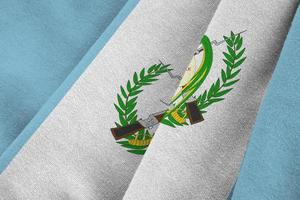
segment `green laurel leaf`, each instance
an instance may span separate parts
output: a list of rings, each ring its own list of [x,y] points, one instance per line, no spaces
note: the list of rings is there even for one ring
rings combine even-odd
[[[232,47],[227,46],[227,49],[231,57],[234,58],[236,57],[235,52],[232,48]],[[230,62],[233,63],[233,61]],[[234,60],[234,59],[233,58],[233,60]]]
[[[224,70],[222,68],[221,73],[221,77],[223,82],[226,82],[227,78],[226,80],[226,74]]]
[[[240,59],[243,54],[244,54],[245,50],[245,48],[243,49],[237,54],[235,58],[236,60]]]
[[[228,46],[232,47],[233,45],[233,40],[232,42],[231,38],[224,36],[224,39]]]
[[[135,71],[133,78],[133,82],[136,84],[138,84],[138,76],[136,72]]]
[[[120,89],[123,96],[125,99],[127,96],[127,95],[123,87],[121,86],[120,85]]]
[[[143,68],[140,73],[140,78],[143,79],[145,74],[145,68]]]
[[[233,63],[234,59],[234,57],[232,57],[232,55],[227,54],[229,53],[223,52],[223,54],[227,60],[231,63]]]
[[[114,104],[114,105],[116,109],[119,113],[120,115],[124,115],[124,112],[123,111],[118,105]]]
[[[243,42],[243,38],[241,37],[239,41],[238,41],[236,46],[236,50],[239,50],[242,46]]]
[[[242,69],[238,69],[238,70],[232,73],[231,73],[230,77],[231,79],[236,77],[241,70]]]
[[[237,68],[238,67],[245,61],[246,57],[245,57],[241,59],[234,64],[234,68]]]
[[[232,89],[231,87],[231,89],[227,89],[219,92],[214,95],[214,97],[221,97],[226,94],[230,92]]]
[[[224,87],[228,87],[233,85],[240,80],[238,78],[237,80],[231,81],[223,84]]]
[[[163,119],[160,123],[170,126],[174,128],[176,127],[172,122],[165,118],[163,118]]]
[[[143,91],[142,87],[153,84],[157,79],[158,81],[158,76],[171,70],[173,70],[168,67],[171,65],[159,64],[152,65],[147,71],[144,67],[139,73],[135,72],[133,75],[132,80],[128,80],[125,87],[120,85],[120,94],[117,94],[117,101],[114,105],[119,115],[119,122],[114,123],[119,127],[124,126],[135,123],[138,119],[136,106],[137,104],[138,95]],[[131,135],[126,137],[127,141],[116,142],[120,144],[124,147],[127,148],[129,152],[137,154],[144,154],[146,146],[135,146],[128,143],[128,139],[133,139],[136,137]],[[138,138],[149,138],[149,132],[144,130],[138,132]]]
[[[230,92],[234,88],[229,88],[239,81],[239,79],[235,79],[242,69],[238,69],[245,60],[247,58],[242,56],[245,54],[245,48],[241,49],[243,42],[243,37],[239,34],[235,35],[232,31],[230,37],[224,36],[224,39],[227,45],[227,52],[223,52],[224,58],[223,60],[226,65],[226,70],[221,69],[221,82],[219,78],[217,81],[211,85],[209,91],[205,90],[197,99],[199,108],[201,113],[205,113],[205,109],[212,104],[224,100],[224,96]]]
[[[228,60],[224,59],[223,60],[226,64],[228,66],[232,67],[233,65],[233,63]]]

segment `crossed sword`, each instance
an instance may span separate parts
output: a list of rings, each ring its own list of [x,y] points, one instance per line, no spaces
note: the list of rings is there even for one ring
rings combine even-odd
[[[111,131],[116,141],[117,140],[124,138],[137,132],[145,129],[149,131],[150,134],[154,134],[153,127],[154,127],[160,123],[168,109],[165,109],[165,110],[158,112],[150,114],[147,118],[143,119],[140,119],[134,123],[126,126],[121,127],[111,128]],[[187,115],[191,124],[195,124],[205,120],[204,119],[198,107],[196,98],[195,97],[191,97],[185,102]],[[167,72],[172,79],[177,78],[175,79],[181,80],[182,77],[178,75],[174,75],[171,71]],[[226,40],[216,41],[218,40],[214,40],[210,42],[216,46],[222,45],[225,41]],[[194,53],[194,56],[200,54],[203,50],[203,46],[199,46]],[[246,32],[246,30],[245,30],[235,34],[237,35]],[[169,106],[171,105],[161,100],[161,102]],[[161,60],[160,63],[162,63]]]

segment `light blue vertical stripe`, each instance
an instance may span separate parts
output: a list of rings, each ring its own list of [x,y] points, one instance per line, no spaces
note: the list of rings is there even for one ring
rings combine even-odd
[[[231,199],[236,200],[300,200],[300,10],[298,9],[282,51],[274,73],[258,115],[255,127],[252,134],[241,170]]]
[[[2,172],[13,158],[41,124],[46,118],[53,109],[63,97],[73,84],[95,57],[104,46],[114,33],[120,25],[126,18],[131,11],[132,11],[139,1],[137,0],[129,0],[114,19],[96,42],[78,64],[67,77],[57,90],[52,95],[46,103],[42,107],[31,121],[9,147],[3,153],[0,158],[0,172]]]
[[[91,0],[87,1],[77,0],[45,0],[41,1],[31,0],[2,0],[0,3],[0,157],[2,153],[21,132],[42,106],[59,86],[100,36],[125,4],[128,0]]]

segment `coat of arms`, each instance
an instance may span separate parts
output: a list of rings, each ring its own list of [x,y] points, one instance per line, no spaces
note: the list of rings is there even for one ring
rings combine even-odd
[[[238,76],[241,70],[241,64],[245,61],[246,57],[244,56],[245,50],[243,47],[243,38],[241,34],[246,31],[235,34],[231,32],[230,36],[224,36],[222,41],[211,41],[208,36],[204,35],[200,41],[200,45],[195,52],[191,61],[182,77],[173,75],[171,71],[172,69],[169,64],[165,64],[162,62],[153,65],[147,69],[143,68],[140,72],[134,72],[132,80],[128,80],[125,86],[120,86],[120,92],[117,96],[117,101],[114,105],[119,115],[119,119],[116,123],[116,127],[111,129],[112,134],[119,144],[125,148],[131,153],[143,155],[151,141],[155,133],[154,127],[160,123],[173,127],[183,126],[195,124],[204,120],[203,115],[208,107],[213,104],[224,100],[224,96],[232,90],[234,85],[239,81]],[[136,108],[138,96],[143,90],[143,87],[148,86],[157,81],[159,76],[164,73],[168,73],[173,78],[179,79],[179,85],[174,95],[169,102],[162,102],[166,105],[166,109],[156,113],[151,114],[147,119],[139,119]],[[213,63],[213,49],[212,45],[218,46],[225,43],[227,48],[225,52],[223,52],[226,68],[221,69],[220,76],[209,88],[197,95],[196,92],[207,78]]]

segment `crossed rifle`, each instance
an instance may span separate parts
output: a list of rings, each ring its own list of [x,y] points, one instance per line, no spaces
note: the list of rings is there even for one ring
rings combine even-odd
[[[132,124],[130,124],[126,126],[121,127],[111,128],[111,131],[115,139],[118,140],[124,138],[137,132],[145,129],[149,131],[150,133],[155,134],[151,131],[154,126],[158,125],[163,118],[165,113],[169,110],[167,109],[162,111],[150,114],[146,119],[141,119]],[[195,124],[200,122],[204,120],[204,119],[198,107],[196,98],[194,97],[190,97],[185,103],[187,116],[191,124]],[[218,46],[225,42],[225,40],[217,41],[218,40],[214,40],[210,43],[216,46]],[[182,77],[178,75],[173,75],[170,70],[168,73],[171,78],[175,78],[179,80],[181,80]],[[200,46],[196,51],[195,50],[194,56],[199,54],[203,51],[203,47]],[[161,102],[169,106],[171,105],[161,100]],[[246,32],[246,30],[243,31],[236,34],[237,35]]]
[[[111,131],[115,139],[118,140],[133,134],[141,130],[146,129],[151,133],[152,132],[151,130],[155,125],[159,124],[162,119],[163,119],[164,115],[167,110],[164,110],[159,112],[151,114],[145,119],[141,119],[134,123],[123,127],[111,128]],[[193,101],[186,102],[186,107],[187,115],[191,124],[194,124],[203,121],[204,119],[197,105],[197,100],[193,100]]]

